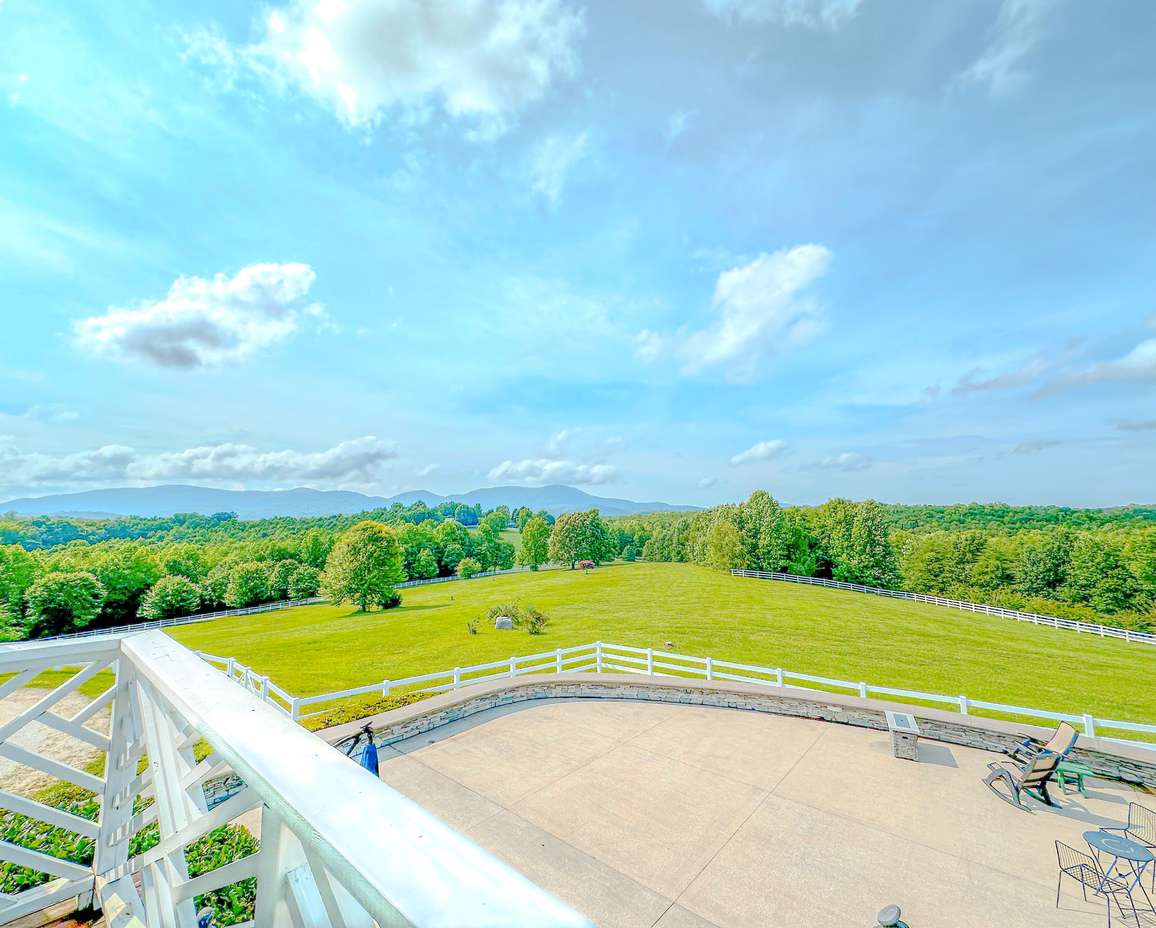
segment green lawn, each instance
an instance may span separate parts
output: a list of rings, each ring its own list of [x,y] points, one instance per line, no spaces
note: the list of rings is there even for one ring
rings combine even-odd
[[[736,578],[688,564],[613,564],[588,573],[556,569],[405,589],[401,608],[361,615],[349,607],[315,606],[225,619],[171,629],[171,635],[190,647],[240,659],[292,693],[307,695],[602,640],[618,644],[657,648],[669,640],[676,651],[867,683],[1056,711],[1066,711],[1139,722],[1156,721],[1156,647],[1108,640],[932,606],[781,582]],[[479,635],[466,634],[466,622],[500,600],[512,598],[548,611],[553,622],[544,636],[495,630],[483,624]]]

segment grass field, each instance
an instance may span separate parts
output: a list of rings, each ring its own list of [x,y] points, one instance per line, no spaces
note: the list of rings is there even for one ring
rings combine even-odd
[[[349,607],[314,606],[224,619],[169,630],[189,647],[242,660],[293,694],[309,695],[601,640],[640,647],[658,647],[669,640],[682,653],[781,667],[793,671],[1054,711],[1068,711],[1137,722],[1156,721],[1156,649],[931,606],[835,590],[733,577],[688,564],[613,564],[588,573],[556,569],[407,589],[401,608],[361,615]],[[553,621],[543,636],[494,629],[484,624],[476,637],[466,633],[466,622],[499,601],[515,598],[548,611]]]

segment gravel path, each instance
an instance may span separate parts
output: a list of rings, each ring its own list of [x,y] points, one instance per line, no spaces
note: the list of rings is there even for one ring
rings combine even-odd
[[[82,768],[99,754],[97,749],[71,736],[34,721],[8,739],[14,744],[78,768]],[[59,781],[54,777],[29,768],[6,758],[0,758],[0,789],[26,796]],[[0,726],[23,712],[52,691],[48,689],[24,687],[0,701]],[[91,702],[90,698],[74,692],[55,704],[52,711],[66,718],[76,714]],[[86,727],[103,734],[108,733],[110,713],[106,707],[87,723]]]

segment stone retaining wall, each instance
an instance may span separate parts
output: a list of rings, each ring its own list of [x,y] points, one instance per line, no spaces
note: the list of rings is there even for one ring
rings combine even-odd
[[[601,675],[567,673],[537,675],[469,686],[369,718],[378,745],[383,747],[493,708],[551,698],[590,698],[651,701],[765,712],[887,731],[886,710],[899,711],[916,716],[923,738],[997,752],[1013,747],[1028,735],[1046,738],[1051,732],[1032,725],[1024,725],[877,700],[785,687],[772,693],[771,688],[746,684],[630,674]],[[1070,756],[1085,764],[1098,775],[1156,789],[1156,753],[1081,735]],[[358,731],[367,720],[359,720],[318,733],[332,744]]]

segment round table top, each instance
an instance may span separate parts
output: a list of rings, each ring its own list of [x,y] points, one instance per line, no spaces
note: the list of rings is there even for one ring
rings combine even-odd
[[[1091,831],[1083,834],[1088,845],[1097,850],[1110,854],[1119,859],[1123,859],[1139,863],[1151,861],[1155,858],[1151,851],[1143,846],[1120,835],[1098,831]]]

